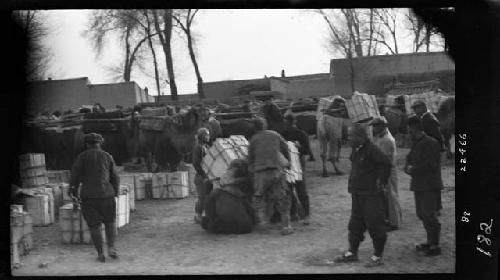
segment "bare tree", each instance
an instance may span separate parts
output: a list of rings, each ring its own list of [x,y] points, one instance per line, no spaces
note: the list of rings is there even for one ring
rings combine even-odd
[[[27,52],[28,52],[28,56],[26,68],[26,76],[27,80],[42,80],[46,74],[48,69],[48,66],[52,58],[52,54],[47,47],[43,45],[42,40],[48,35],[49,31],[45,23],[45,19],[43,15],[40,11],[31,11],[14,11],[12,14],[13,18],[23,27],[29,41]]]
[[[178,10],[174,13],[173,18],[177,23],[184,33],[187,39],[187,44],[189,52],[190,57],[194,67],[195,72],[197,79],[197,84],[198,94],[201,99],[204,99],[205,97],[203,89],[203,81],[196,58],[194,47],[194,40],[191,28],[196,15],[199,10],[197,9],[188,9],[186,10]]]
[[[374,13],[377,19],[377,23],[384,27],[383,29],[379,29],[378,33],[379,39],[374,39],[378,42],[382,44],[387,47],[392,54],[399,54],[398,46],[396,30],[397,24],[397,15],[398,11],[396,9],[388,8],[384,8],[382,9],[374,9]],[[390,38],[391,39],[387,38],[387,32]],[[392,45],[393,46],[388,42],[392,41]]]
[[[169,80],[170,91],[173,100],[177,100],[177,87],[175,81],[175,75],[173,65],[172,50],[171,45],[173,22],[173,13],[172,9],[165,9],[160,11],[156,10],[152,11],[154,21],[154,25],[164,51]],[[162,12],[161,19],[159,15],[159,12]],[[163,23],[163,29],[159,26]]]
[[[432,46],[440,47],[440,42],[442,39],[441,35],[429,25],[425,23],[419,18],[409,9],[405,16],[407,29],[412,33],[413,37],[413,51],[418,52],[421,48],[425,46],[426,52],[430,52],[431,45]],[[446,44],[442,47],[446,50]]]
[[[341,52],[345,57],[358,57],[376,54],[376,48],[378,43],[377,38],[378,34],[377,27],[375,24],[375,18],[374,9],[349,9],[331,10],[321,9],[317,11],[325,20],[329,28],[330,44],[333,50]]]

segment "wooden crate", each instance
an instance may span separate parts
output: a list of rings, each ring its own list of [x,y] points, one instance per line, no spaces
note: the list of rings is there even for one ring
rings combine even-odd
[[[185,185],[167,185],[167,198],[172,199],[178,199],[185,198],[189,196],[189,187]]]
[[[23,154],[19,156],[20,169],[22,170],[26,168],[36,167],[45,166],[45,155],[41,153],[31,153],[27,154]]]
[[[168,192],[167,188],[168,182],[168,173],[162,172],[164,173],[153,173],[151,183],[152,181],[152,198],[157,199],[164,199],[168,198]]]
[[[179,185],[188,187],[189,185],[188,171],[178,171],[176,172],[168,172],[167,175],[167,184],[172,185]]]
[[[20,172],[21,184],[23,188],[27,188],[34,187],[38,185],[45,184],[49,182],[46,169],[45,166],[34,166],[32,167],[25,167],[20,170]]]
[[[134,197],[135,195],[135,200],[142,200],[147,198],[151,198],[146,194],[151,194],[152,197],[152,173],[138,173],[134,175],[135,177],[135,182],[134,186],[135,186],[134,190],[135,192]]]
[[[120,177],[120,184],[126,186],[127,186],[129,194],[130,201],[129,205],[131,211],[135,211],[135,175],[130,173],[123,173],[119,175]]]
[[[369,94],[355,92],[352,96],[351,100],[346,100],[346,106],[348,113],[350,119],[354,122],[363,122],[372,118],[379,117],[380,115],[378,108],[376,97],[375,95],[367,95]]]
[[[69,183],[70,177],[70,171],[68,170],[47,170],[48,182],[51,183],[60,183],[64,182],[65,183]]]
[[[25,207],[27,211],[31,216],[33,221],[33,226],[45,226],[49,225],[53,223],[55,219],[54,206],[54,202],[52,194],[48,193],[37,193],[32,196],[25,197]]]
[[[249,143],[247,139],[242,135],[231,135],[229,139],[231,139],[233,144],[234,149],[240,154],[238,156],[241,158],[247,157],[248,155],[248,149]]]
[[[116,224],[119,229],[129,223],[130,212],[129,201],[129,196],[128,192],[124,192],[121,194],[116,198],[115,197],[116,203]]]
[[[82,214],[80,209],[75,212],[73,209],[73,203],[69,203],[62,206],[59,211],[60,215],[59,220],[59,224],[61,232],[62,244],[92,244],[91,236],[86,222]],[[104,226],[101,226],[103,237],[103,241],[106,242]]]
[[[187,171],[188,173],[189,189],[191,194],[194,194],[196,191],[195,181],[196,171],[193,165],[191,164],[184,164],[178,169],[182,171]]]

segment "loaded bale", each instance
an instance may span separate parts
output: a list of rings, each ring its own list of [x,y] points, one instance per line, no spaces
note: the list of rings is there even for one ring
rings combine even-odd
[[[85,115],[84,119],[115,119],[124,118],[124,115],[122,111],[120,109],[120,111],[100,112],[94,112]]]

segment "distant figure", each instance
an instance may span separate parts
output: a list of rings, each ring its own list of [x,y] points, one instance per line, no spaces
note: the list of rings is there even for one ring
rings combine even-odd
[[[417,115],[409,118],[408,123],[410,136],[413,143],[412,147],[406,158],[405,172],[411,176],[410,186],[410,190],[414,192],[416,212],[418,217],[423,223],[427,236],[427,242],[416,246],[416,251],[423,251],[426,256],[433,256],[441,254],[441,249],[439,246],[439,240],[441,225],[437,217],[437,207],[439,203],[440,194],[443,187],[441,173],[441,162],[440,147],[438,143],[434,138],[427,135],[423,130],[422,120]]]
[[[285,70],[283,70],[285,69],[281,70],[281,77],[284,78],[285,78]]]

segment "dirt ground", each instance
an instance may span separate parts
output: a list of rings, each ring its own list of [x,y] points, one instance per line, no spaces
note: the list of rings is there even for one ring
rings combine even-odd
[[[307,162],[308,189],[311,203],[311,225],[305,226],[294,222],[295,234],[281,237],[278,227],[269,233],[252,233],[244,235],[218,235],[207,233],[193,221],[195,196],[180,200],[149,200],[136,202],[136,212],[131,214],[130,223],[119,230],[117,245],[120,255],[119,261],[107,259],[107,263],[97,263],[94,246],[88,245],[63,245],[57,223],[50,226],[34,228],[35,248],[26,256],[22,257],[23,266],[13,271],[13,275],[117,275],[133,274],[137,275],[188,274],[248,274],[379,273],[453,273],[455,268],[455,170],[453,161],[443,160],[442,173],[445,188],[442,194],[443,208],[440,220],[442,226],[441,239],[442,255],[434,257],[425,257],[414,252],[414,245],[425,240],[425,232],[421,223],[416,217],[413,193],[409,191],[409,177],[401,171],[408,149],[398,149],[398,171],[400,203],[403,211],[403,224],[401,229],[390,232],[384,255],[385,265],[370,269],[363,266],[372,253],[372,243],[367,232],[359,252],[360,262],[349,264],[331,264],[330,260],[347,248],[347,227],[351,205],[350,195],[347,191],[347,175],[335,176],[329,164],[330,178],[321,177],[321,164],[317,140],[312,140],[313,151],[317,162]],[[350,170],[350,148],[343,146],[340,162],[341,167],[345,172]],[[39,268],[40,263],[47,263],[47,267]]]

